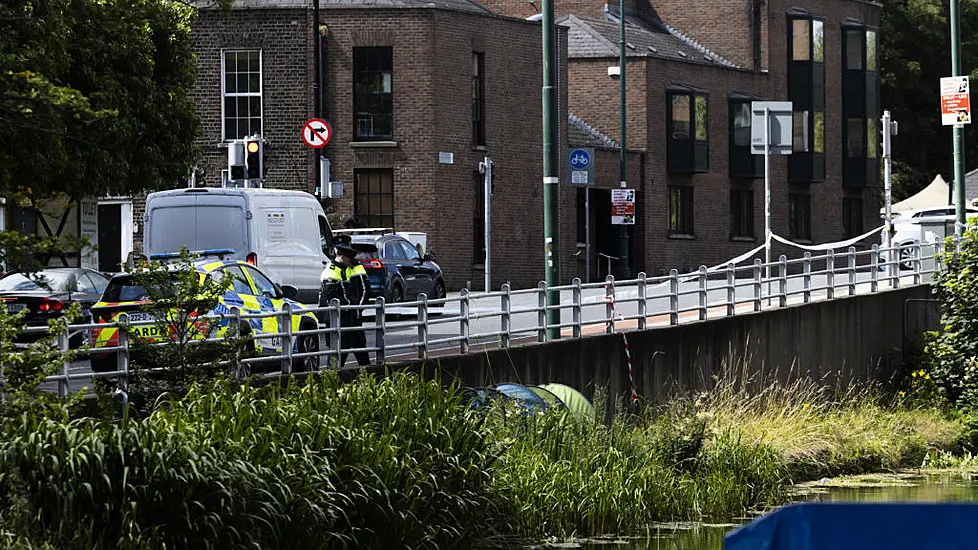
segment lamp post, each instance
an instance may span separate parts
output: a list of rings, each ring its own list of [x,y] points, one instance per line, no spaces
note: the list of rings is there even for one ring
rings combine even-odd
[[[558,145],[554,142],[557,137],[558,127],[556,92],[557,77],[556,70],[556,34],[554,0],[542,0],[542,59],[543,70],[542,107],[543,139],[544,229],[545,279],[547,286],[551,288],[559,284],[559,262],[555,255],[559,254],[558,205],[558,187],[559,179],[558,156]],[[560,331],[558,327],[560,322],[559,299],[559,292],[548,290],[546,298],[546,307],[547,340],[559,339]]]
[[[956,207],[956,214],[955,235],[961,237],[967,224],[965,209],[966,197],[964,183],[964,159],[963,124],[954,124],[953,131],[954,189],[954,203]],[[959,20],[960,0],[950,0],[951,52],[952,76],[961,76],[960,49],[960,25]]]
[[[626,149],[626,52],[624,0],[619,0],[619,14],[620,30],[619,53],[620,139],[620,188],[626,188],[627,160]],[[619,224],[619,274],[621,278],[626,279],[630,278],[629,255],[629,240],[627,226]]]

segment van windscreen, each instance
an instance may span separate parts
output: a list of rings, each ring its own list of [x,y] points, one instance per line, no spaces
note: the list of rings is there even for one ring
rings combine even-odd
[[[245,214],[241,207],[230,205],[182,205],[178,206],[155,208],[151,214],[148,254],[179,252],[182,246],[192,251],[222,248],[231,248],[235,250],[234,258],[243,258],[248,254],[246,237]]]

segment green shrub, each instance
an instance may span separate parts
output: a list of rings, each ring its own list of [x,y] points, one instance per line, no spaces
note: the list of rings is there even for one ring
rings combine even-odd
[[[953,404],[970,409],[978,409],[978,275],[978,225],[972,220],[960,243],[960,251],[956,253],[953,245],[949,243],[943,257],[945,269],[935,275],[934,294],[940,301],[942,312],[942,331],[935,333],[929,333],[926,351],[934,378],[941,390]]]

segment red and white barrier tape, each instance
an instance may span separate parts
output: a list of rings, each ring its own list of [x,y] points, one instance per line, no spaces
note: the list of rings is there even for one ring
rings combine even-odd
[[[615,292],[609,292],[610,288],[606,286],[606,295],[611,308],[611,313],[608,319],[608,329],[613,333],[621,334],[624,344],[628,374],[630,382],[631,401],[634,405],[638,400],[638,396],[637,389],[634,377],[632,360],[629,345],[625,333],[614,329],[615,301]]]

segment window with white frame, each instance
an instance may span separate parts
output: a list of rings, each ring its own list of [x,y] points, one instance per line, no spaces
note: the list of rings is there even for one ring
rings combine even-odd
[[[248,136],[262,134],[262,91],[261,50],[228,50],[223,52],[222,67],[223,78],[222,88],[223,140],[239,139]]]

